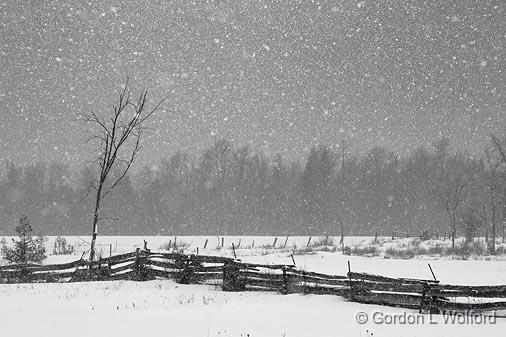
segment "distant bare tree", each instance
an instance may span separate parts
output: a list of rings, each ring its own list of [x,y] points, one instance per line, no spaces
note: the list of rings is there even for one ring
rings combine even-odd
[[[497,156],[497,152],[493,153],[486,151],[486,166],[484,171],[485,177],[485,184],[488,196],[488,202],[490,206],[490,220],[492,227],[491,239],[489,242],[489,250],[491,254],[495,254],[495,243],[497,231],[497,223],[498,213],[500,209],[498,204],[500,201],[500,173],[501,159]]]
[[[497,210],[493,208],[493,212],[502,213],[502,235],[504,241],[506,220],[506,137],[500,138],[492,134],[492,149],[490,153],[487,152],[487,159],[491,158],[489,161],[489,168],[494,168],[494,170],[490,171],[488,188],[492,190],[491,194],[496,197],[498,203]],[[492,231],[495,239],[496,229],[494,220]],[[493,246],[491,246],[491,250],[495,250],[495,240],[493,240]]]
[[[109,116],[102,117],[92,111],[85,117],[85,121],[92,124],[91,137],[87,140],[98,143],[98,153],[97,162],[99,169],[99,178],[91,183],[90,187],[96,191],[95,203],[93,219],[93,228],[90,255],[90,260],[93,261],[95,257],[95,247],[98,231],[99,213],[101,202],[123,179],[134,162],[140,150],[141,135],[144,128],[143,124],[157,110],[167,97],[159,101],[151,111],[147,106],[147,100],[148,91],[144,90],[140,93],[136,101],[132,101],[127,81],[119,97],[118,104],[114,106]],[[108,178],[113,168],[118,169],[120,174],[115,175],[114,181],[109,181]]]
[[[455,242],[457,222],[457,211],[463,204],[466,195],[464,192],[467,182],[464,172],[465,159],[461,154],[450,157],[448,154],[449,141],[444,138],[435,144],[436,157],[435,166],[433,171],[432,186],[434,194],[439,202],[445,210],[448,216],[450,224],[452,240],[452,249],[455,249]]]
[[[341,157],[340,158],[341,181],[337,187],[337,189],[335,197],[336,201],[335,206],[335,218],[337,223],[340,228],[341,236],[341,240],[344,240],[344,231],[345,233],[343,217],[345,209],[347,209],[346,205],[347,201],[345,196],[348,194],[346,190],[350,187],[347,180],[348,174],[347,176],[346,162],[350,147],[350,143],[342,137],[338,144],[339,154],[337,158]]]
[[[320,146],[311,148],[302,176],[300,188],[302,199],[301,210],[306,218],[309,226],[309,232],[317,232],[326,234],[331,222],[331,212],[334,212],[335,203],[331,204],[330,199],[332,188],[332,181],[337,161],[335,153],[328,147]]]

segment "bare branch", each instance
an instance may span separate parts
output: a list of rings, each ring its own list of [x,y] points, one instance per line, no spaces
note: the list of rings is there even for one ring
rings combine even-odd
[[[492,135],[492,143],[500,155],[501,157],[501,161],[504,163],[506,163],[506,150],[501,142],[499,138],[494,135]]]
[[[80,199],[80,203],[84,202],[84,201],[88,196],[92,188],[96,190],[98,189],[93,185],[95,184],[91,183],[90,184],[87,189],[87,191],[83,198]]]
[[[114,189],[116,185],[120,183],[121,181],[125,176],[133,163],[140,149],[140,132],[136,140],[135,146],[132,152],[130,159],[128,160],[121,159],[121,161],[125,162],[127,166],[126,167],[123,171],[123,172],[120,176],[113,184],[104,194],[104,198]]]

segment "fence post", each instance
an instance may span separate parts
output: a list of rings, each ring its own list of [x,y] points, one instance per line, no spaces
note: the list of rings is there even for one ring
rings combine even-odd
[[[421,300],[420,299],[420,304],[419,313],[422,313],[424,308],[425,308],[426,304],[426,295],[428,288],[428,284],[429,283],[425,282],[423,284]]]
[[[136,257],[134,267],[135,277],[134,275],[135,280],[144,281],[151,279],[153,279],[153,277],[149,270],[146,266],[146,256],[142,255],[144,254],[139,247],[136,250]]]
[[[280,289],[281,294],[285,295],[288,294],[289,288],[289,276],[287,273],[287,268],[288,267],[284,266],[282,268],[283,277],[283,281],[282,288]]]
[[[176,282],[182,284],[193,284],[198,283],[198,279],[195,273],[194,259],[192,255],[188,256],[177,253],[175,260],[176,268],[180,270],[177,272]]]
[[[350,262],[349,259],[347,263],[348,265],[348,276],[350,284],[349,283],[350,289],[350,300],[353,301],[354,299],[353,289],[352,285],[351,270]]]
[[[306,273],[303,269],[301,272],[303,288],[302,287],[302,292],[304,295],[307,291]]]
[[[307,247],[309,247],[312,237],[310,236],[307,243]]]
[[[282,287],[281,292],[284,295],[288,294],[293,293],[293,286],[292,288],[293,281],[292,274],[288,274],[291,269],[290,267],[286,265],[282,267],[283,275],[283,283]]]
[[[27,265],[22,265],[21,269],[20,270],[19,277],[22,283],[23,282],[28,282],[30,278],[31,273],[28,270],[26,266]]]
[[[284,248],[286,248],[287,242],[289,237],[287,234],[284,244]]]
[[[231,261],[226,261],[223,267],[223,279],[222,290],[227,291],[240,291],[245,290],[245,282],[239,279],[240,274],[240,270],[239,265]]]
[[[97,275],[99,280],[103,280],[102,262],[102,257],[100,256],[99,255],[98,266],[98,271]]]
[[[203,248],[205,250],[207,246],[208,242],[208,239],[206,238]]]
[[[435,281],[437,281],[437,279],[429,262],[428,265],[428,266]]]
[[[136,279],[138,280],[140,277],[140,263],[141,265],[140,256],[140,248],[136,248],[136,254],[134,266],[135,278]]]
[[[276,248],[277,239],[279,238],[275,237],[274,241],[272,246],[274,247],[272,248]]]

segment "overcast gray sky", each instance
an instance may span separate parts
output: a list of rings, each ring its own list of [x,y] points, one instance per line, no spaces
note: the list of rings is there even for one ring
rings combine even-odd
[[[323,143],[335,144],[344,136],[359,150],[380,144],[397,151],[405,151],[419,145],[427,145],[443,135],[451,138],[456,147],[476,151],[484,146],[491,132],[505,131],[506,113],[506,2],[481,0],[407,1],[240,1],[75,1],[3,1],[0,6],[1,53],[0,58],[0,158],[24,162],[52,159],[79,161],[86,152],[80,125],[75,122],[76,117],[91,108],[98,113],[107,113],[128,75],[133,89],[151,88],[153,100],[170,93],[165,109],[157,113],[150,124],[153,130],[145,139],[143,160],[168,155],[177,149],[199,151],[218,138],[228,138],[238,145],[250,144],[253,148],[303,157],[309,146]]]

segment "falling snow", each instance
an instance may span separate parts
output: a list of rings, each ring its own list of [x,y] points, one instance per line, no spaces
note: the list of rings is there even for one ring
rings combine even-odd
[[[258,146],[268,143],[270,151],[295,156],[304,155],[311,144],[336,144],[343,135],[359,149],[379,145],[402,151],[429,144],[440,135],[451,137],[453,143],[475,152],[487,142],[490,132],[499,130],[505,122],[506,94],[505,67],[506,33],[506,3],[499,1],[468,0],[459,2],[407,1],[363,1],[349,0],[337,2],[301,1],[205,1],[143,2],[131,1],[91,2],[71,1],[63,3],[10,1],[1,5],[1,17],[0,130],[2,136],[1,157],[21,161],[58,159],[83,160],[87,152],[76,118],[91,109],[99,113],[110,109],[119,89],[128,76],[133,89],[149,88],[153,99],[169,94],[169,101],[153,120],[154,126],[144,141],[143,156],[167,155],[177,149],[198,151],[219,137],[234,139],[234,143]]]

